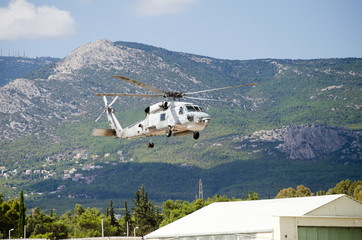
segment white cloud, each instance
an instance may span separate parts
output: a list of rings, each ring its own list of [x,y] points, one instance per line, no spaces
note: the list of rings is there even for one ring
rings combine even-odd
[[[176,13],[180,12],[186,9],[190,5],[197,2],[199,0],[138,0],[136,4],[134,6],[134,11],[135,15],[145,17],[154,16],[158,16]]]
[[[27,0],[11,0],[7,8],[0,8],[0,40],[13,40],[21,38],[32,39],[54,38],[58,37],[71,36],[76,34],[76,25],[74,20],[68,11],[64,11],[52,6],[44,6],[36,7],[32,4],[27,2]]]

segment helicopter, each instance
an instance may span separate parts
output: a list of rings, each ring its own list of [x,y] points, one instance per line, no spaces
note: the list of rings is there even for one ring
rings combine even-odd
[[[120,138],[130,139],[135,138],[150,137],[150,141],[146,144],[148,148],[153,148],[152,136],[161,135],[178,137],[192,134],[194,139],[200,138],[200,131],[204,130],[210,123],[211,118],[209,114],[205,112],[204,108],[196,104],[189,102],[175,101],[182,98],[198,100],[217,101],[221,101],[218,100],[194,97],[188,96],[191,95],[213,91],[258,84],[252,83],[240,85],[217,88],[192,92],[165,91],[125,77],[116,75],[114,77],[148,90],[154,92],[153,94],[140,94],[106,93],[96,93],[95,96],[103,96],[105,108],[101,115],[95,121],[97,122],[105,113],[110,124],[111,129],[101,129],[97,128],[92,131],[92,136],[100,136]],[[115,109],[111,107],[120,96],[133,97],[142,97],[157,98],[162,97],[168,99],[168,101],[162,101],[146,107],[145,112],[145,119],[132,124],[124,129],[119,122],[115,115]],[[114,97],[112,101],[108,103],[107,95]]]

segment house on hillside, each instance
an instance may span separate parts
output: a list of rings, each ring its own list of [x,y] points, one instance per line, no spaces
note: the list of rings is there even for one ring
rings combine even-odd
[[[332,195],[308,197],[265,200],[230,202],[220,202],[211,204],[166,226],[159,229],[145,236],[145,239],[161,240],[166,239],[195,240],[217,239],[218,240],[236,240],[253,239],[264,240],[268,239],[273,240],[298,240],[325,239],[362,240],[362,203],[343,194],[340,195]]]
[[[4,174],[5,172],[6,174],[6,167],[4,166],[0,166],[0,176]]]

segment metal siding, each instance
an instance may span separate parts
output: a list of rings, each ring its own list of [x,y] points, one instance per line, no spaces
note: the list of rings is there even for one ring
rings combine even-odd
[[[316,228],[310,228],[308,230],[307,228],[306,234],[306,238],[307,236],[306,240],[318,240],[318,229]]]
[[[352,228],[340,227],[298,227],[298,240],[361,240],[362,238],[362,228],[356,228],[350,227]]]
[[[298,240],[306,240],[307,238],[306,236],[307,228],[303,227],[298,227]]]
[[[329,240],[343,240],[341,239],[349,240],[346,238],[342,238],[341,229],[337,228],[328,228],[329,232],[330,232],[330,236]]]
[[[362,238],[362,228],[350,228],[353,230],[349,233],[351,233],[351,239],[354,240],[361,240]]]
[[[327,228],[318,228],[318,240],[329,240],[330,238],[329,229]]]

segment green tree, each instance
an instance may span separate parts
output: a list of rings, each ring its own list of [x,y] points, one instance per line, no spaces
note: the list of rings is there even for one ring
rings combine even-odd
[[[107,236],[115,236],[117,233],[118,229],[110,224],[110,219],[105,217],[103,214],[101,214],[99,209],[93,208],[87,208],[81,215],[76,218],[76,226],[74,227],[74,231],[72,236],[70,236],[75,238],[94,237],[100,237],[101,235],[101,224],[103,218],[104,230],[104,235]],[[79,207],[78,210],[80,209]]]
[[[360,184],[355,188],[354,192],[353,197],[359,201],[362,202],[362,184]]]
[[[24,200],[23,194],[23,190],[21,190],[20,195],[19,215],[18,224],[18,237],[21,238],[23,237],[24,233],[24,225],[26,224],[25,220],[26,214],[26,210]]]
[[[74,209],[74,216],[76,217],[80,217],[85,211],[81,204],[76,204],[75,208]]]
[[[87,208],[87,210],[86,210],[79,215],[74,214],[77,218],[77,222],[76,226],[74,230],[74,236],[72,236],[76,238],[91,237],[100,237],[101,235],[101,215],[99,210],[95,208],[89,209],[91,208]],[[76,210],[80,210],[80,208],[76,206]]]
[[[195,211],[195,207],[193,203],[190,203],[186,201],[177,200],[175,201],[171,200],[167,200],[167,201],[163,203],[162,208],[163,219],[160,225],[161,227],[173,222]]]
[[[341,182],[337,183],[335,187],[328,190],[326,194],[344,194],[348,195],[357,199],[361,199],[360,198],[359,194],[362,194],[362,193],[358,193],[360,192],[360,187],[358,186],[362,185],[362,181],[361,180],[352,182],[348,179],[346,180],[342,180]],[[357,192],[356,190],[357,188]]]
[[[52,220],[51,219],[51,218],[42,212],[39,207],[35,207],[32,211],[32,213],[30,217],[27,220],[26,228],[28,233],[32,233],[31,234],[30,236],[32,237],[39,234],[44,234],[46,233],[48,228],[47,227]]]
[[[110,221],[111,225],[114,226],[118,227],[119,226],[117,220],[116,220],[113,206],[113,202],[111,198],[110,202],[109,215],[111,220]]]
[[[122,234],[127,235],[127,224],[128,226],[128,232],[129,230],[129,229],[133,229],[133,225],[132,216],[128,209],[128,205],[126,200],[124,203],[124,207],[125,209],[123,215],[124,216],[120,219],[121,233],[124,233]]]
[[[314,195],[309,188],[304,186],[305,185],[298,185],[296,191],[295,189],[291,187],[280,190],[275,198],[288,198],[301,197],[314,196]]]
[[[142,236],[155,230],[158,229],[159,225],[162,220],[162,216],[159,213],[158,209],[155,208],[154,204],[150,202],[148,198],[148,194],[145,190],[144,185],[142,185],[140,190],[139,188],[135,194],[135,198],[133,201],[135,205],[133,214],[135,222],[135,227],[138,227],[137,233]]]
[[[71,212],[70,211],[66,211],[60,218],[59,221],[64,224],[67,228],[68,234],[68,238],[74,237],[73,236],[74,230],[74,226],[76,226],[76,221],[75,217],[73,217]]]
[[[346,194],[351,196],[351,192],[350,194],[349,189],[351,185],[351,181],[348,179],[346,180],[342,180],[341,182],[337,183],[335,187],[328,190],[326,194],[328,195],[335,194]]]
[[[303,197],[310,196],[314,196],[314,195],[309,188],[304,186],[305,185],[298,185],[296,191],[296,197]]]
[[[316,196],[321,196],[326,195],[326,192],[325,191],[321,189],[322,190],[320,190],[316,192]]]
[[[12,233],[12,235],[17,235],[17,228],[19,216],[19,207],[20,205],[18,200],[14,199],[10,199],[6,202],[4,202],[1,198],[0,213],[0,232],[2,233],[3,237],[4,238],[8,238],[8,231],[13,228],[15,229]]]
[[[296,190],[291,187],[287,188],[285,188],[279,191],[275,198],[291,198],[296,196]]]
[[[250,191],[248,194],[248,196],[243,200],[259,200],[259,198],[258,193],[254,192],[252,195]]]

